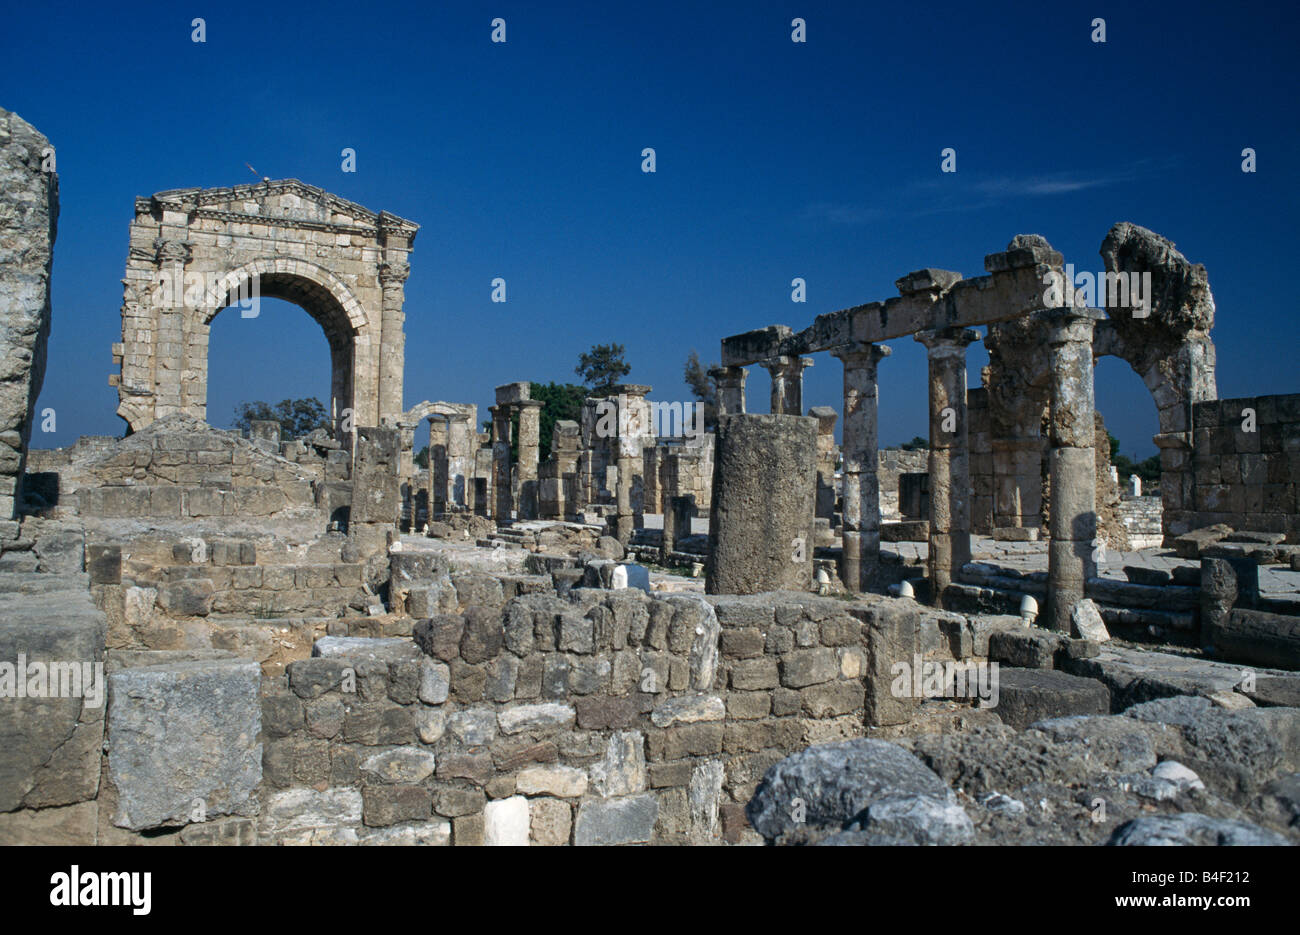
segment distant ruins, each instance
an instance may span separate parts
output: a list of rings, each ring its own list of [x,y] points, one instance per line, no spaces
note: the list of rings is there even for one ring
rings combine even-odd
[[[0,843],[597,845],[644,844],[1298,843],[1300,831],[1300,394],[1218,400],[1208,275],[1157,234],[1122,222],[1100,247],[1106,273],[1150,275],[1151,293],[1100,309],[1051,302],[1065,261],[1041,236],[1023,235],[984,259],[985,276],[922,268],[897,280],[899,295],[819,316],[801,332],[779,324],[722,339],[716,432],[633,383],[584,400],[579,419],[555,421],[542,459],[542,404],[524,381],[496,387],[487,432],[473,403],[404,401],[404,287],[417,225],[290,179],[136,199],[114,375],[126,437],[85,437],[59,450],[29,448],[45,362],[59,180],[42,166],[49,142],[14,113],[0,114],[0,281],[0,746]],[[208,326],[257,295],[297,302],[325,329],[333,363],[329,430],[283,439],[279,422],[254,422],[247,438],[206,424]],[[1160,414],[1158,495],[1115,475],[1093,395],[1094,360],[1119,356],[1142,377]],[[880,450],[876,423],[893,339],[926,346],[930,395],[928,448]],[[824,351],[843,366],[842,407],[804,406],[803,372]],[[771,374],[770,413],[748,414],[745,387],[751,365]],[[991,359],[977,389],[968,389],[967,348],[982,338]],[[428,467],[415,464],[427,428]]]

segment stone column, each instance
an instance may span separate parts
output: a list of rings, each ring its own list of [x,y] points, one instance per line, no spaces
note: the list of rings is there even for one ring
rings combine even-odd
[[[409,266],[403,262],[381,264],[378,276],[382,289],[381,326],[379,364],[379,418],[395,420],[403,411],[404,339],[404,283],[409,275]]]
[[[536,519],[538,515],[538,483],[540,412],[543,405],[541,401],[526,400],[518,404],[519,421],[517,454],[518,462],[516,468],[519,493],[518,514],[520,519]]]
[[[391,423],[399,430],[400,443],[401,444],[399,474],[404,479],[412,477],[415,473],[414,462],[414,454],[415,432],[418,427],[419,422],[412,422],[395,420]]]
[[[1048,597],[1044,622],[1047,628],[1069,634],[1073,605],[1083,598],[1087,579],[1097,574],[1093,554],[1097,532],[1096,502],[1095,415],[1092,346],[1094,324],[1104,316],[1098,311],[1084,308],[1060,307],[1040,313],[1048,325],[1048,343],[1050,350],[1051,395],[1048,426],[1050,483],[1051,487]]]
[[[498,524],[509,523],[513,517],[510,452],[511,440],[511,406],[506,404],[489,407],[492,418],[493,485],[495,497],[493,515]]]
[[[474,446],[475,438],[471,415],[463,414],[447,416],[447,510],[456,507],[472,511],[474,506],[473,475]]]
[[[400,479],[398,475],[400,444],[399,431],[391,426],[378,427],[358,427],[352,479],[353,488],[349,524],[349,537],[364,558],[385,548],[388,534],[396,529],[400,519],[401,505]]]
[[[880,523],[878,468],[878,362],[890,354],[888,346],[865,343],[849,345],[833,352],[844,364],[844,413],[842,443],[842,485],[843,493],[841,578],[846,588],[855,592],[865,590],[873,577],[879,561]]]
[[[710,519],[710,537],[706,581],[706,593],[749,594],[782,589],[808,591],[812,586],[816,461],[816,419],[783,415],[735,415],[721,417],[717,431],[715,473]]]
[[[450,501],[448,494],[449,478],[449,465],[448,461],[449,447],[449,427],[445,417],[431,414],[428,418],[429,428],[428,463],[429,519],[434,520],[435,513],[448,510]]]
[[[741,367],[733,366],[716,368],[709,371],[709,375],[714,379],[717,390],[719,416],[726,414],[744,414],[746,410],[745,403],[745,386],[748,371]]]
[[[643,464],[643,439],[653,430],[649,423],[649,406],[645,399],[651,387],[647,385],[622,384],[617,387],[617,401],[619,408],[619,431],[616,439],[617,471],[615,495],[616,510],[615,535],[624,546],[630,544],[637,522],[637,505],[634,501],[633,490],[636,477],[641,475],[637,468]]]
[[[942,607],[944,591],[964,564],[970,562],[971,490],[968,442],[966,347],[980,336],[972,329],[950,328],[916,333],[915,339],[926,346],[929,367],[930,445],[928,457],[930,517],[928,544],[928,562],[932,602]]]
[[[762,363],[763,367],[768,370],[771,377],[771,413],[776,414],[801,415],[802,411],[803,370],[813,365],[813,358],[782,356]]]

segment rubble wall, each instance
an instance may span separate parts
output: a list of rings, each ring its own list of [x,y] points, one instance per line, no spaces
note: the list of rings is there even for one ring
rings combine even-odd
[[[882,597],[852,603],[785,592],[745,597],[653,596],[634,590],[576,589],[565,597],[539,592],[413,621],[410,638],[318,638],[313,656],[261,673],[242,653],[212,649],[110,652],[103,780],[77,810],[51,817],[25,808],[0,818],[0,840],[116,844],[507,844],[758,843],[742,812],[768,767],[811,744],[865,735],[868,725],[905,724],[920,700],[891,695],[890,662],[971,655],[972,641],[960,618]]]

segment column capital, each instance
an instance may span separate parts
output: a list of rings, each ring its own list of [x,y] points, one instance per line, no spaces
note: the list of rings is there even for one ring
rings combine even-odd
[[[959,351],[963,353],[966,346],[980,339],[980,333],[974,329],[953,327],[918,331],[914,335],[914,339],[926,347],[930,355],[934,356],[953,351]]]
[[[709,369],[706,374],[720,384],[736,384],[743,383],[747,376],[747,370],[740,366],[722,366]]]
[[[1050,347],[1070,343],[1086,343],[1091,344],[1096,323],[1107,318],[1101,310],[1085,307],[1062,306],[1037,312],[1037,316],[1047,327],[1047,341]]]
[[[858,367],[877,364],[881,360],[891,355],[893,350],[887,345],[864,342],[856,342],[831,350],[831,354],[843,361],[846,367],[853,366]]]
[[[771,373],[779,370],[787,372],[806,369],[814,365],[814,359],[810,357],[788,356],[783,355],[757,362]]]

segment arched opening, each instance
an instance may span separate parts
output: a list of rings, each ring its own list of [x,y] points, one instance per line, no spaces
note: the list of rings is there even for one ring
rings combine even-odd
[[[1108,433],[1111,478],[1098,478],[1098,516],[1103,529],[1109,521],[1123,527],[1127,547],[1131,550],[1160,546],[1162,539],[1163,511],[1160,492],[1161,482],[1160,456],[1152,438],[1160,431],[1159,414],[1149,388],[1128,362],[1105,354],[1094,361],[1094,387],[1095,405]]]
[[[1141,378],[1125,360],[1104,355],[1094,362],[1095,407],[1105,421],[1108,432],[1120,442],[1118,452],[1135,463],[1158,454],[1153,439],[1160,431],[1158,411],[1151,399],[1151,393]]]
[[[348,442],[354,424],[356,347],[354,322],[331,287],[298,274],[262,271],[254,266],[227,275],[218,304],[201,322],[203,354],[192,356],[188,370],[202,387],[200,403],[206,407],[210,421],[221,425],[242,401],[264,400],[273,404],[281,400],[317,398],[323,406],[326,424],[338,439]],[[330,366],[326,374],[323,354],[298,352],[318,339],[304,339],[299,313],[305,313],[321,327]],[[220,373],[237,374],[237,379],[210,386],[210,358],[214,357]],[[217,340],[213,341],[213,322],[218,319]]]
[[[330,415],[331,366],[326,355],[333,352],[300,307],[289,302],[265,297],[257,301],[256,316],[242,317],[243,307],[236,303],[228,306],[215,316],[209,330],[207,421],[219,428],[233,427],[243,404],[265,403],[272,407],[285,400],[293,401],[314,399],[320,402],[327,420]]]

